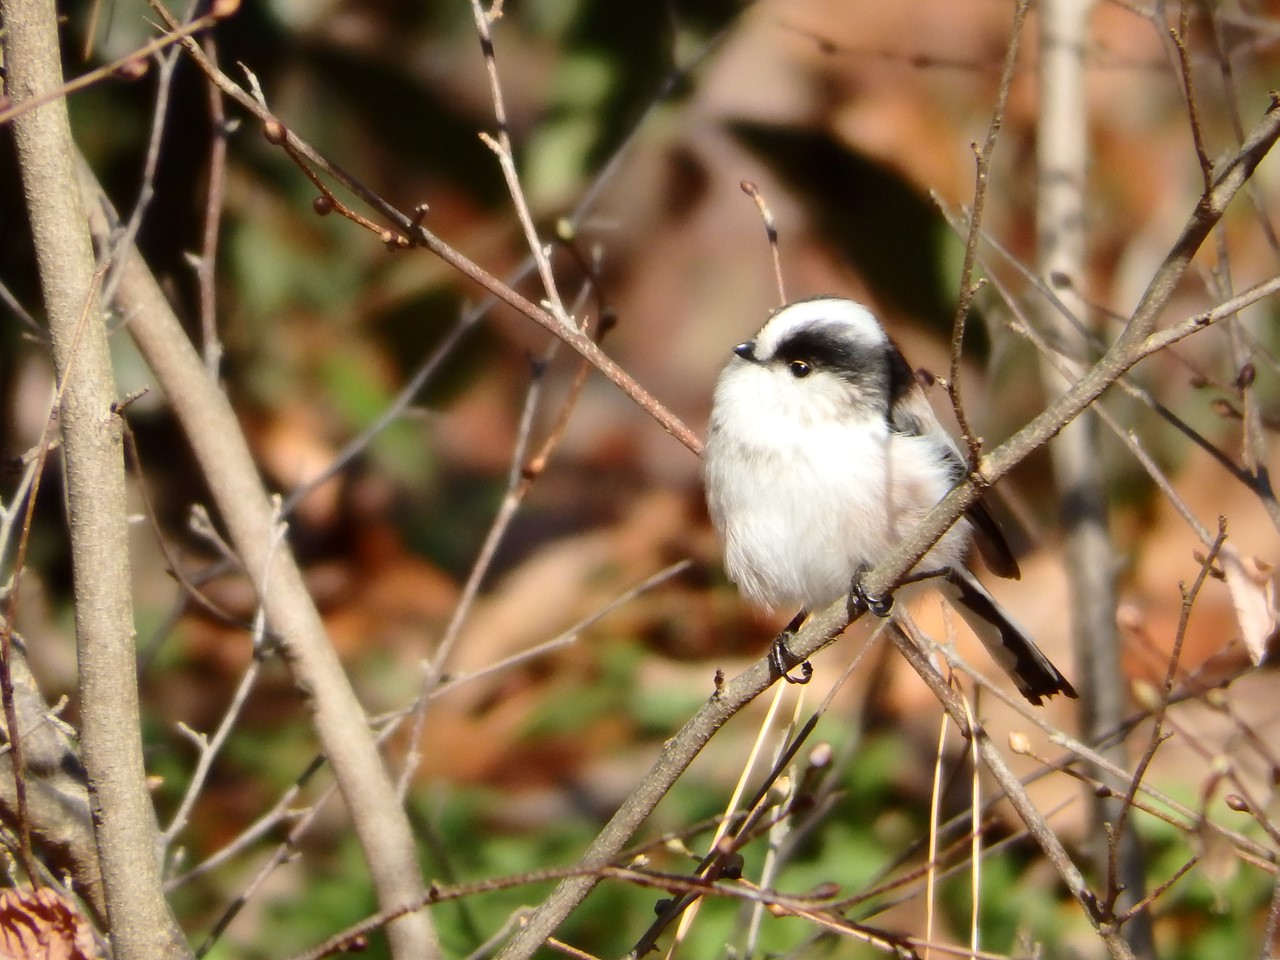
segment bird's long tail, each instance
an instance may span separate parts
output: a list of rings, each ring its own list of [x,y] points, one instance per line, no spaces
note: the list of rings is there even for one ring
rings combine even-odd
[[[1074,699],[1078,696],[1071,684],[1040,650],[1021,627],[1014,623],[988,592],[968,570],[957,566],[939,574],[938,587],[973,630],[999,666],[1008,673],[1023,696],[1035,705],[1040,705],[1043,698],[1060,693]]]

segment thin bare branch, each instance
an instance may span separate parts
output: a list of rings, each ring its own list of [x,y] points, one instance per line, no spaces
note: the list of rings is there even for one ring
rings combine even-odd
[[[199,754],[196,767],[189,780],[183,798],[163,834],[165,845],[171,845],[186,825],[192,809],[204,786],[214,761],[230,734],[256,681],[262,662],[260,654],[263,648],[266,629],[265,611],[260,603],[255,619],[253,644],[254,654],[212,738],[188,732],[198,748]],[[273,542],[268,563],[274,558],[285,543],[287,528],[282,519],[277,519],[273,532]],[[264,586],[258,593],[266,591]]]
[[[474,21],[484,57],[497,128],[497,138],[481,133],[481,138],[498,158],[515,212],[523,230],[528,248],[538,270],[551,314],[563,327],[578,330],[583,326],[566,313],[545,247],[537,232],[517,170],[509,133],[505,102],[498,76],[496,58],[490,25],[493,21],[484,11],[479,0],[471,0]]]
[[[216,85],[206,79],[211,131],[207,175],[207,186],[201,250],[195,258],[194,268],[199,288],[200,320],[202,339],[202,353],[208,375],[216,381],[221,365],[222,348],[217,328],[216,285],[217,251],[226,182],[228,123],[221,93]],[[212,32],[202,38],[203,51],[211,62],[217,62],[217,44]]]
[[[981,455],[981,444],[969,425],[961,397],[960,371],[965,331],[973,297],[979,288],[973,279],[987,192],[990,168],[1014,76],[1023,25],[1031,0],[1019,0],[1015,5],[1012,24],[994,110],[985,140],[980,150],[975,143],[976,163],[974,199],[971,210],[969,235],[966,241],[960,277],[959,294],[952,330],[950,357],[950,369],[946,386],[951,405],[968,451],[970,465],[976,465]]]
[[[1164,681],[1156,706],[1153,725],[1147,746],[1134,771],[1108,832],[1105,908],[1109,912],[1118,910],[1127,876],[1121,862],[1123,832],[1130,816],[1139,787],[1164,738],[1163,728],[1168,708],[1168,699],[1172,692],[1191,612],[1226,537],[1225,522],[1220,518],[1218,534],[1190,589],[1184,592],[1184,598]],[[1141,897],[1124,905],[1120,909],[1130,912]]]
[[[745,179],[740,185],[741,189],[752,199],[758,210],[766,232],[766,237],[770,250],[775,274],[775,278],[780,304],[786,304],[787,299],[779,249],[778,234],[775,219],[763,195],[756,184]]]
[[[180,26],[175,20],[172,30],[126,55],[68,82],[61,82],[55,87],[43,92],[37,97],[17,102],[0,110],[0,126],[9,123],[25,113],[91,86],[114,74],[120,73],[160,51],[184,40],[216,24],[217,16],[205,16]]]
[[[157,70],[155,100],[136,202],[121,230],[117,243],[125,249],[134,244],[155,192],[154,181],[165,131],[171,89],[180,51],[172,49],[156,53]],[[112,265],[103,284],[101,296],[104,302],[111,302],[119,275],[118,262],[108,254],[102,258]]]
[[[1072,386],[1016,434],[980,460],[975,470],[943,499],[877,567],[865,576],[863,586],[872,596],[885,596],[951,524],[989,488],[1036,448],[1055,435],[1129,369],[1167,343],[1178,340],[1213,323],[1214,312],[1198,315],[1179,327],[1156,331],[1155,324],[1201,245],[1252,172],[1280,136],[1280,100],[1273,98],[1270,106],[1240,151],[1223,164],[1211,191],[1200,200],[1122,332],[1105,354]]]
[[[423,888],[409,825],[368,730],[363,711],[340,664],[294,558],[288,550],[273,557],[271,533],[274,513],[238,422],[223,391],[208,376],[203,363],[136,250],[122,251],[124,262],[115,304],[175,411],[206,477],[237,554],[255,584],[266,587],[259,598],[281,640],[286,660],[308,699],[316,729],[335,771],[382,903],[392,905],[416,899]],[[393,925],[388,931],[397,955],[435,957],[439,948],[426,914],[417,913]],[[103,243],[111,239],[105,198],[91,173],[82,166],[80,187],[87,199],[90,226]]]
[[[326,173],[393,225],[393,236],[402,235],[414,245],[424,247],[465,276],[570,346],[617,386],[676,439],[697,455],[701,455],[702,442],[682,421],[601,350],[589,335],[562,323],[547,310],[533,303],[428,230],[417,217],[404,214],[339,166],[321,155],[207,59],[194,40],[185,39],[183,43],[189,54],[212,81],[230,97],[255,116],[270,130],[278,131],[291,152]],[[154,9],[173,29],[175,22],[156,0],[150,0]]]
[[[1099,911],[1096,898],[1054,831],[1049,826],[982,726],[970,726],[968,711],[961,696],[949,686],[920,648],[902,630],[894,630],[892,634],[896,646],[930,687],[964,737],[975,739],[981,758],[1018,813],[1020,818],[1081,907],[1103,942],[1110,957],[1123,960],[1133,957],[1133,953],[1114,918]]]

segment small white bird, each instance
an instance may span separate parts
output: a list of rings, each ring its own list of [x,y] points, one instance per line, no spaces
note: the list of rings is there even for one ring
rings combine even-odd
[[[805,614],[858,591],[861,572],[877,564],[965,474],[965,463],[954,441],[939,424],[910,366],[872,313],[862,305],[842,298],[822,297],[793,302],[775,312],[754,339],[738,345],[717,383],[705,453],[707,499],[712,520],[723,542],[727,574],[751,600],[769,607],[796,605],[803,609],[792,624],[798,626]],[[978,501],[916,565],[910,579],[930,579],[945,594],[1030,702],[1058,693],[1078,696],[1065,678],[962,564],[972,538],[989,568],[1001,577],[1018,578],[1018,565],[991,513]]]

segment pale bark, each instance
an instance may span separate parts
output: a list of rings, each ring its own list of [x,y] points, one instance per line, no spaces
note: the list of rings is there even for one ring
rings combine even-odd
[[[73,562],[82,746],[113,951],[117,960],[190,956],[190,952],[161,892],[158,829],[146,784],[140,731],[121,431],[105,326],[96,293],[95,263],[76,180],[73,149],[65,103],[60,97],[17,117],[13,126],[61,397],[62,454]],[[62,83],[55,6],[48,0],[8,0],[3,5],[7,93],[19,104],[56,88]]]

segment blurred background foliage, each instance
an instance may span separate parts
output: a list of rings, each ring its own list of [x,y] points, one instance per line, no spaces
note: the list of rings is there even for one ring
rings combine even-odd
[[[1010,5],[982,0],[616,3],[612,0],[511,1],[494,27],[498,64],[523,181],[543,237],[572,216],[571,239],[553,250],[563,292],[583,316],[617,316],[605,348],[699,431],[727,348],[755,331],[777,299],[762,226],[739,181],[759,182],[778,217],[789,297],[835,292],[872,301],[915,363],[943,372],[961,248],[940,212],[972,201],[973,142],[985,135],[1009,31]],[[742,605],[720,572],[694,458],[599,378],[590,378],[560,443],[500,546],[449,670],[465,674],[559,634],[668,563],[692,557],[689,570],[596,623],[572,646],[461,688],[432,707],[411,798],[428,878],[470,882],[573,862],[652,757],[711,690],[712,674],[758,655],[778,621]],[[195,269],[205,227],[211,141],[223,135],[229,150],[217,247],[217,321],[224,380],[271,486],[286,494],[316,475],[367,425],[482,301],[482,291],[424,252],[389,252],[375,235],[312,209],[315,187],[233,107],[225,130],[213,129],[204,78],[185,60],[177,64],[139,246],[198,343],[201,336]],[[370,713],[400,709],[414,697],[506,487],[521,414],[547,336],[502,307],[464,331],[411,404],[342,474],[306,494],[290,517],[291,540]],[[403,210],[427,203],[426,225],[493,274],[512,275],[527,255],[496,160],[476,134],[495,128],[483,62],[468,4],[375,0],[248,0],[213,33],[224,69],[251,68],[275,113],[306,140]],[[1193,204],[1199,181],[1181,91],[1150,22],[1119,3],[1099,5],[1091,61],[1094,138],[1089,293],[1103,337],[1131,305]],[[183,604],[158,538],[190,577],[218,559],[187,519],[206,491],[163,397],[152,392],[131,406],[137,510],[145,486],[157,520],[137,523],[133,557],[150,756],[162,822],[179,802],[194,760],[175,723],[210,731],[252,654],[247,631]],[[856,894],[907,858],[921,863],[938,711],[903,666],[878,655],[862,667],[818,733],[837,748],[828,808],[798,846],[778,885],[801,892],[831,881]],[[277,957],[309,945],[373,909],[365,873],[342,813],[331,804],[214,948],[216,956]],[[183,838],[187,868],[230,841],[306,771],[317,747],[284,669],[270,658]],[[1195,545],[1140,469],[1110,441],[1100,453],[1111,467],[1135,677],[1160,676]],[[1002,953],[1041,940],[1046,958],[1091,951],[1091,935],[1027,840],[1014,839],[984,865],[984,948]],[[1272,880],[1229,859],[1228,868],[1190,876],[1157,904],[1158,934],[1170,957],[1253,954]],[[56,468],[42,487],[18,612],[47,696],[75,693],[68,567]],[[1034,456],[1006,486],[1006,511],[1020,520],[1025,580],[1000,591],[1058,662],[1070,663],[1054,500],[1043,455]],[[112,77],[69,99],[78,142],[123,212],[137,204],[158,86],[155,66],[140,78]],[[992,443],[1030,419],[1042,402],[1031,349],[1008,332],[998,298],[984,292],[967,347],[969,412]],[[1016,258],[1034,251],[1034,43],[1029,35],[994,167],[987,228]],[[1204,519],[1227,514],[1242,551],[1275,557],[1275,532],[1248,497],[1149,412],[1118,406]],[[1205,338],[1137,374],[1168,405],[1229,450],[1239,439],[1224,341]],[[34,444],[48,402],[49,364],[41,339],[10,311],[0,329],[0,451],[13,458]],[[125,55],[154,35],[145,3],[63,3],[68,77]],[[753,717],[734,723],[660,808],[649,837],[716,816],[746,754]],[[598,955],[624,952],[649,922],[655,892],[605,883],[560,933]],[[0,152],[0,279],[39,322],[39,295],[11,149]],[[177,890],[174,902],[197,943],[287,829],[279,826],[263,844]],[[466,898],[435,909],[449,955],[468,954],[546,887],[536,885]],[[1275,63],[1272,4],[1230,21],[1244,126],[1261,111]],[[1233,210],[1226,229],[1237,289],[1275,271],[1255,215]],[[765,921],[762,948],[811,956],[870,956],[874,949],[817,935],[799,921]],[[1235,635],[1228,597],[1212,586],[1195,617],[1185,662],[1208,662]],[[706,903],[686,955],[718,956],[745,928],[738,904]],[[1215,63],[1196,59],[1206,138],[1216,156],[1234,142]],[[577,362],[562,349],[549,361],[531,433],[536,447],[565,399]],[[1053,777],[1038,795],[1069,842],[1086,843],[1079,787]],[[1154,884],[1170,876],[1195,842],[1147,821]],[[866,922],[921,932],[919,893],[854,909]],[[940,935],[964,939],[971,892],[963,870],[944,886]],[[250,585],[225,573],[204,586],[216,603],[245,621],[254,614]],[[123,331],[114,338],[122,394],[150,381]],[[947,812],[968,804],[962,746],[949,744]],[[1235,702],[1265,732],[1268,676]],[[1206,761],[1155,768],[1194,795]],[[1272,308],[1253,312],[1258,349],[1275,346]],[[847,640],[817,664],[833,677],[850,654]],[[687,871],[690,859],[659,847],[655,866]],[[1258,363],[1259,391],[1275,399],[1275,367]],[[296,806],[315,799],[326,786],[323,772],[307,780]],[[1206,295],[1192,284],[1177,303],[1189,313]],[[1007,270],[1019,298],[1035,297],[1027,280]],[[1015,829],[1001,811],[989,843]],[[1197,13],[1193,45],[1203,55],[1206,26]],[[1267,776],[1263,754],[1241,762]]]

